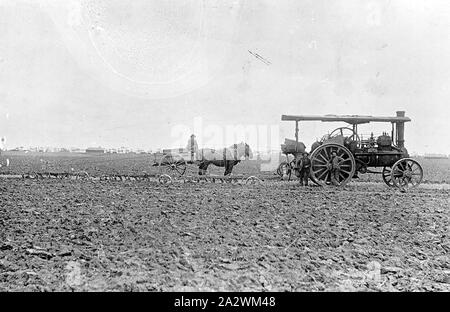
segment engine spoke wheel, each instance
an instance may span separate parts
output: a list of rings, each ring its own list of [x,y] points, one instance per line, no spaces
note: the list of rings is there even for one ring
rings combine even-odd
[[[180,176],[184,175],[185,172],[187,167],[187,164],[183,157],[179,155],[175,154],[167,154],[162,157],[159,164],[160,174],[165,174],[169,175]]]
[[[391,175],[392,169],[388,167],[384,167],[382,173],[382,178],[386,185],[390,186],[388,187],[393,187],[395,186],[392,180]]]
[[[361,140],[358,134],[352,129],[348,127],[341,127],[336,129],[335,129],[330,133],[329,138],[332,138],[340,135],[349,139],[357,142],[359,147],[360,145]]]
[[[351,180],[355,172],[356,165],[354,157],[348,149],[340,144],[330,143],[325,143],[314,150],[310,156],[311,162],[311,180],[315,183],[322,186],[336,184],[339,186],[344,186]],[[332,181],[332,175],[331,156],[332,152],[336,152],[337,156],[343,159],[339,162],[340,166],[340,170],[338,172],[336,181]]]
[[[421,182],[423,178],[423,170],[421,166],[418,162],[413,159],[409,158],[404,158],[399,160],[392,166],[392,170],[390,174],[390,177],[394,186],[400,188],[412,188],[418,186]]]

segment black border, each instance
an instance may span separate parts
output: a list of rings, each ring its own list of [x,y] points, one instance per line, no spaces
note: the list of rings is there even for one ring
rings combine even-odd
[[[382,311],[392,308],[400,309],[411,308],[417,309],[422,307],[427,310],[440,307],[444,307],[450,298],[449,293],[373,293],[347,293],[325,292],[320,293],[272,292],[159,292],[137,293],[98,293],[94,292],[84,293],[27,293],[0,293],[0,301],[3,307],[9,306],[18,309],[23,308],[28,311],[37,309],[61,311],[68,309],[74,309],[82,311],[93,309],[99,309],[104,310],[113,308],[123,311],[169,311],[173,312],[180,311],[309,311],[342,309],[346,311],[365,311],[371,309]],[[244,307],[238,307],[229,305],[220,307],[217,302],[219,297],[229,298],[233,301],[237,297],[275,297],[276,306]],[[204,309],[197,307],[174,307],[175,299],[182,298],[197,298],[208,299],[208,303],[215,300],[216,304],[210,304]]]

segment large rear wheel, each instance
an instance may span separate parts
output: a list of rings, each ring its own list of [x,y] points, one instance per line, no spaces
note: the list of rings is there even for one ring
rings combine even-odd
[[[332,177],[332,168],[331,164],[332,160],[331,152],[336,152],[337,156],[341,158],[339,164],[340,168],[338,172],[338,176],[335,182],[335,186],[344,186],[351,180],[354,175],[356,166],[354,157],[348,149],[340,144],[327,143],[320,146],[314,150],[310,157],[311,161],[311,179],[317,184],[324,186],[333,184]]]

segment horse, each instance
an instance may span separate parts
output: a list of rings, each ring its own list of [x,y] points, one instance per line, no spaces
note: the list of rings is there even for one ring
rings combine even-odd
[[[253,157],[252,151],[250,147],[247,143],[241,142],[241,143],[233,145],[227,148],[217,150],[207,149],[199,149],[198,154],[200,159],[199,164],[199,175],[205,175],[207,170],[208,166],[212,164],[219,167],[225,167],[224,177],[230,175],[234,166],[240,162],[242,157],[248,159]]]

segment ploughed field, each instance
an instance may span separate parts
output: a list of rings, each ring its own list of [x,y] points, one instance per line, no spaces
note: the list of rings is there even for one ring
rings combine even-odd
[[[0,163],[5,163],[5,159],[9,157],[10,163],[10,167],[4,167],[0,168],[0,175],[6,172],[15,174],[19,174],[37,172],[57,172],[61,173],[85,171],[92,176],[99,176],[108,174],[139,175],[146,173],[149,174],[160,174],[159,167],[152,165],[161,158],[148,154],[93,154],[61,153],[39,153],[5,152],[0,158]],[[424,172],[423,183],[450,183],[450,159],[427,159],[419,157],[415,159],[422,165]],[[276,167],[271,171],[260,172],[261,161],[251,160],[249,161],[243,161],[234,167],[233,174],[242,175],[255,175],[265,179],[276,179],[280,178],[275,174]],[[381,175],[373,174],[360,174],[356,181],[371,182],[382,182]],[[198,173],[198,166],[189,164],[185,175],[193,175]],[[208,169],[210,173],[222,175],[225,169],[211,165]],[[279,161],[285,161],[284,155]],[[381,172],[382,168],[376,169]],[[294,175],[291,178],[295,180]]]
[[[262,291],[395,290],[422,291],[450,291],[450,198],[449,188],[423,187],[405,192],[387,188],[383,183],[365,183],[353,182],[341,189],[313,187],[302,188],[295,182],[286,182],[269,179],[259,185],[200,183],[177,183],[166,185],[146,181],[97,181],[62,179],[0,179],[0,291],[90,291],[94,290],[189,291]],[[122,162],[109,164],[116,170],[141,171],[143,164],[130,162],[122,155]],[[110,174],[111,167],[95,165],[86,158],[81,164],[89,169]],[[55,166],[60,166],[76,159],[53,158]],[[235,167],[245,174],[246,167],[256,171],[257,167],[242,163]],[[437,171],[448,174],[448,167],[434,160],[439,163]],[[426,177],[431,168],[422,161]],[[442,181],[435,179],[435,183],[450,181],[444,176]]]

